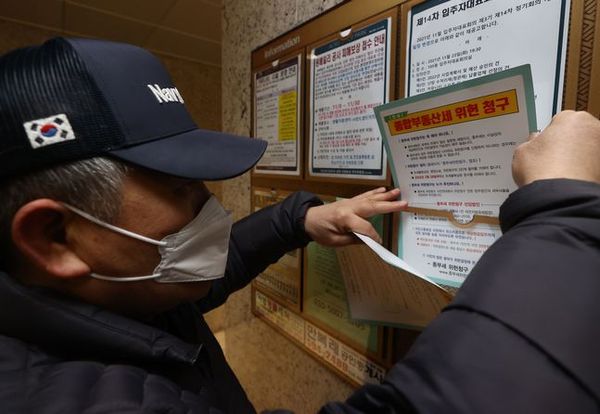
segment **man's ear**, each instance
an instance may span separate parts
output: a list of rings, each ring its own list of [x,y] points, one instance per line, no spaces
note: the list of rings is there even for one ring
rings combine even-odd
[[[69,246],[66,240],[66,228],[69,211],[59,203],[50,199],[36,199],[22,206],[13,217],[11,232],[14,245],[27,262],[51,276],[63,279],[85,276],[90,273],[90,269]]]

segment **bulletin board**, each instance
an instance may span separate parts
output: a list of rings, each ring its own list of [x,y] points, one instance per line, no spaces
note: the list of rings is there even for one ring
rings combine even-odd
[[[308,46],[310,61],[308,65],[307,134],[308,147],[307,158],[307,179],[318,180],[326,179],[341,182],[369,182],[373,185],[387,184],[389,180],[385,153],[372,108],[389,101],[394,81],[393,70],[396,27],[395,11],[384,13],[349,27]]]
[[[260,136],[268,142],[267,150],[253,170],[254,175],[269,176],[285,176],[291,178],[300,178],[303,160],[302,141],[301,136],[303,121],[303,72],[304,54],[302,50],[296,50],[253,71],[253,136]]]
[[[536,27],[549,2],[561,13],[566,13],[565,29],[557,41],[566,52],[565,65],[555,72],[553,87],[540,86],[540,94],[550,88],[551,110],[566,109],[586,110],[600,116],[600,30],[596,30],[600,9],[595,0],[385,0],[372,1],[348,0],[254,50],[251,57],[252,109],[252,136],[272,142],[271,153],[252,172],[252,206],[256,210],[278,201],[293,191],[304,190],[317,194],[326,201],[353,196],[381,185],[392,186],[391,176],[377,129],[370,125],[372,106],[448,84],[427,75],[420,65],[427,60],[421,52],[454,30],[462,32],[467,48],[430,58],[442,62],[446,69],[439,74],[456,82],[520,64],[517,59],[502,58],[474,63],[484,44],[483,36],[466,36],[474,31],[497,30],[512,19],[520,30],[525,26]],[[387,369],[407,351],[420,332],[381,325],[370,325],[351,320],[345,311],[343,292],[332,253],[311,243],[305,248],[289,254],[252,283],[252,308],[254,313],[301,348],[355,386],[382,380]],[[415,18],[427,18],[436,6],[445,17],[460,11],[465,21],[446,26],[441,19],[429,22],[435,36],[419,38],[420,50],[415,47]],[[399,215],[381,221],[384,245],[397,252]],[[527,56],[527,50],[519,49],[521,43],[510,40],[515,56]],[[480,15],[479,11],[500,4],[502,11]]]

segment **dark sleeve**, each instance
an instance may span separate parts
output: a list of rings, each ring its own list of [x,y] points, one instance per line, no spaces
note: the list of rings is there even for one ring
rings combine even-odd
[[[467,279],[454,300],[422,333],[405,358],[390,370],[383,384],[362,387],[346,403],[332,403],[322,408],[323,413],[417,412],[422,413],[545,413],[596,413],[600,411],[600,360],[598,356],[600,305],[600,184],[572,180],[543,180],[526,186],[513,193],[501,208],[500,217],[504,234],[482,257]]]
[[[301,191],[292,194],[280,203],[262,209],[235,223],[232,229],[225,277],[213,282],[209,295],[198,303],[202,311],[206,312],[224,303],[228,296],[235,291],[244,287],[270,264],[274,263],[287,252],[297,248],[304,247],[310,240],[304,229],[304,218],[308,208],[323,204],[317,197],[310,193]]]

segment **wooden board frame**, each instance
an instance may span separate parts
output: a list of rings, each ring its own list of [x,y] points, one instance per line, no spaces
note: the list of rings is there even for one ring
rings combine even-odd
[[[350,178],[340,175],[335,177],[316,175],[311,174],[310,167],[310,143],[311,136],[310,131],[312,130],[310,109],[311,111],[310,92],[311,83],[310,79],[311,73],[310,63],[308,59],[312,50],[333,41],[342,39],[341,32],[349,30],[353,33],[378,22],[389,18],[391,23],[389,32],[390,40],[390,47],[389,54],[390,58],[389,67],[389,80],[386,93],[388,102],[395,99],[396,69],[397,62],[396,58],[398,25],[397,24],[399,9],[397,6],[384,12],[349,26],[342,27],[325,37],[317,41],[306,46],[306,51],[307,61],[305,65],[305,107],[304,111],[305,115],[305,146],[304,150],[305,156],[305,176],[307,181],[360,184],[374,186],[388,186],[391,182],[391,175],[389,166],[384,154],[382,161],[387,175],[382,179],[354,178]],[[381,144],[383,155],[385,152],[382,140]]]
[[[306,57],[306,47],[334,33],[387,12],[392,15],[392,27],[396,34],[391,38],[390,55],[394,62],[390,66],[390,83],[388,93],[390,101],[398,96],[397,73],[398,60],[396,56],[399,50],[398,34],[399,30],[398,18],[400,11],[399,6],[407,0],[379,0],[375,3],[356,0],[347,0],[331,9],[324,14],[316,17],[289,32],[285,33],[253,51],[251,69],[252,76],[251,85],[253,89],[255,71],[276,59],[284,59],[302,49]],[[348,198],[371,189],[378,184],[371,180],[358,181],[354,180],[317,179],[306,180],[307,171],[306,162],[307,144],[304,119],[302,138],[303,146],[302,150],[303,164],[301,178],[279,175],[251,174],[252,186],[291,191],[305,190],[318,194],[332,194]],[[399,330],[382,326],[379,331],[378,355],[374,355],[377,362],[387,369],[390,368],[399,352],[405,353],[410,339],[406,340],[406,346],[400,351],[391,349],[396,345],[394,332]],[[343,374],[324,359],[310,350],[303,344],[277,327],[273,322],[268,320],[257,311],[255,301],[255,292],[261,291],[252,286],[252,312],[267,323],[299,346],[310,355],[338,374],[343,379],[356,387],[363,384]],[[392,218],[388,218],[384,225],[386,245],[390,245],[391,240],[390,223]],[[303,80],[303,111],[306,106],[306,79]],[[305,318],[303,314],[293,307],[285,307],[291,312]],[[385,184],[391,183],[391,173],[388,166]],[[303,65],[304,77],[308,76],[307,64]],[[412,333],[408,330],[402,337],[411,338]],[[252,111],[251,118],[254,123],[254,115]],[[357,351],[352,344],[346,344]],[[252,88],[252,98],[254,101],[254,92]],[[305,264],[303,255],[303,273]]]
[[[564,109],[585,110],[597,117],[600,117],[600,30],[598,26],[600,22],[600,6],[596,0],[573,0],[571,6],[571,16],[567,62],[566,92],[564,102]]]
[[[406,31],[407,13],[410,8],[425,0],[380,0],[374,1],[346,0],[324,13],[258,47],[252,52],[251,61],[252,80],[257,69],[266,67],[277,59],[284,59],[300,51],[304,51],[303,73],[303,116],[306,111],[306,79],[308,72],[306,62],[307,47],[335,33],[397,7],[395,45],[390,51],[396,60],[390,74],[395,80],[391,82],[390,99],[404,97],[406,67],[405,62],[407,35]],[[596,116],[600,116],[600,31],[596,28],[600,18],[600,6],[596,0],[572,0],[564,84],[563,109],[587,110]],[[306,115],[302,127],[302,172],[299,177],[261,174],[252,174],[252,186],[291,191],[306,190],[318,194],[334,194],[341,197],[349,197],[373,188],[374,181],[340,180],[318,177],[307,179],[307,161]],[[383,328],[380,358],[387,368],[406,352],[418,332],[392,328]],[[341,378],[356,386],[360,384],[336,370],[319,356],[305,348],[303,344],[281,330],[272,321],[264,320],[270,325],[301,347],[305,351],[339,374]],[[397,252],[399,212],[392,217],[387,227],[389,246]],[[252,292],[252,310],[262,319],[266,319],[255,311],[254,286]],[[304,318],[301,310],[286,307],[294,314]]]
[[[398,6],[408,0],[380,0],[374,1],[346,0],[326,12],[311,19],[299,26],[275,38],[253,50],[251,58],[251,65],[253,69],[261,66],[285,55],[291,50],[305,47],[337,31],[338,32],[357,23]]]
[[[332,362],[308,347],[306,339],[307,332],[297,332],[291,333],[277,323],[271,320],[258,309],[256,302],[257,295],[263,293],[252,286],[251,293],[251,305],[253,313],[276,331],[296,345],[302,350],[338,375],[345,381],[356,388],[363,385],[364,381],[358,380],[346,374],[337,364]],[[391,367],[390,356],[386,356],[384,365],[379,363],[350,347],[345,343],[337,338],[333,337],[331,338],[343,346],[352,353],[358,356],[362,356],[365,362],[365,373],[372,377],[374,372],[377,382],[381,382],[387,370]],[[297,315],[268,296],[262,294],[269,300],[279,309],[270,309],[271,312],[283,311],[288,313],[284,319],[299,321],[304,325],[311,326],[312,328],[321,330],[324,334],[329,335],[329,333],[316,326],[310,321],[300,315]],[[387,344],[391,343],[388,332],[384,329],[383,334],[382,342]]]

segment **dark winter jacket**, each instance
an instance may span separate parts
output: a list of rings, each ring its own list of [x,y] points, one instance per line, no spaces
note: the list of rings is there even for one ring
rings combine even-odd
[[[231,293],[245,286],[268,265],[276,261],[287,251],[305,245],[309,240],[303,229],[303,220],[307,208],[321,202],[312,195],[303,192],[294,194],[280,204],[260,211],[233,226],[225,278],[213,282],[209,295],[199,303],[182,305],[156,318],[152,324],[145,324],[45,290],[23,286],[5,273],[0,273],[0,413],[57,414],[84,413],[246,413],[255,411],[227,363],[220,347],[201,314],[221,305]]]
[[[514,192],[502,206],[500,214],[503,236],[484,254],[463,285],[453,302],[425,329],[404,359],[390,370],[383,385],[367,386],[360,389],[344,404],[329,404],[323,411],[329,413],[402,413],[407,412],[451,414],[583,414],[600,412],[600,239],[600,185],[575,180],[546,180],[533,183]]]

